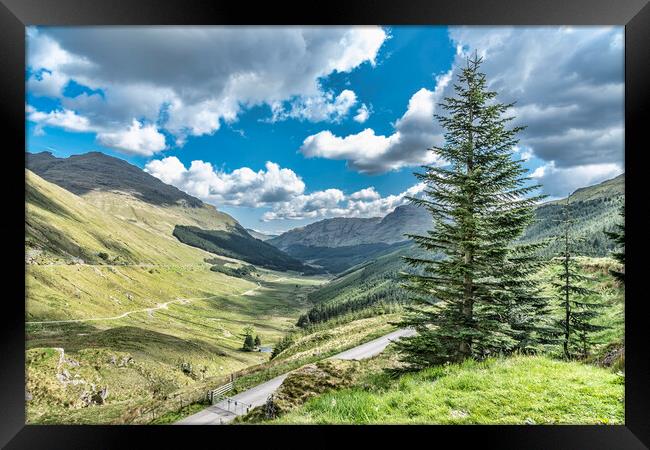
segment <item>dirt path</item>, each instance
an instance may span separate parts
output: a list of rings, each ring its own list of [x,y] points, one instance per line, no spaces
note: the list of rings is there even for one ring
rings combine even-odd
[[[151,316],[154,311],[161,309],[168,309],[168,304],[175,303],[188,304],[195,300],[199,300],[212,298],[215,296],[211,296],[207,297],[201,297],[178,299],[173,300],[163,303],[159,303],[156,307],[145,308],[129,311],[116,316],[108,317],[90,318],[47,321],[27,321],[26,324],[50,324],[75,323],[93,321],[105,321],[122,319],[132,314],[137,313],[146,312]],[[242,295],[246,296],[255,295],[255,292],[263,286],[258,282],[256,287],[236,295]],[[286,280],[286,277],[281,277],[271,281],[272,282],[277,282]]]
[[[258,282],[256,287],[252,289],[246,291],[239,295],[247,296],[254,295],[256,291],[260,289],[262,287],[260,283]]]
[[[175,303],[188,304],[195,300],[213,298],[211,297],[198,297],[196,298],[189,298],[172,300],[164,303],[160,303],[155,307],[145,308],[136,310],[128,311],[119,315],[110,317],[89,318],[48,321],[27,321],[26,324],[44,324],[67,323],[74,323],[90,321],[104,321],[121,319],[135,313],[146,312],[151,313],[154,311],[161,309],[168,309],[168,304]]]

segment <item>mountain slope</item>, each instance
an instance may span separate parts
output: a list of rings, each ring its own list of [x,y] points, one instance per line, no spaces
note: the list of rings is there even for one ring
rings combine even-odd
[[[222,384],[224,375],[267,360],[268,354],[241,351],[243,328],[251,325],[265,344],[278,341],[305,308],[304,299],[311,286],[321,281],[258,269],[254,279],[210,270],[215,258],[209,253],[182,243],[171,234],[176,222],[227,228],[234,219],[219,215],[211,206],[153,205],[126,193],[98,192],[77,195],[26,170],[26,265],[25,278],[26,362],[28,399],[26,406],[28,423],[124,423],[140,409],[147,408],[182,390],[204,395],[206,390]],[[82,397],[96,387],[107,387],[110,394],[105,404],[83,407]],[[240,262],[229,260],[223,263],[234,269]]]
[[[79,195],[83,195],[92,191],[118,191],[130,193],[137,198],[154,205],[171,205],[178,204],[201,208],[203,202],[189,195],[170,185],[166,184],[135,166],[121,159],[112,157],[99,152],[91,152],[79,155],[73,155],[67,158],[56,158],[49,152],[34,153],[27,153],[27,166],[35,173],[47,180],[62,187],[71,192]]]
[[[216,230],[206,230],[195,227],[179,225],[174,228],[173,233],[181,242],[216,254],[244,260],[244,261],[274,270],[290,270],[313,273],[314,271],[299,260],[290,256],[273,246],[257,239],[252,238],[240,225],[228,231]]]
[[[614,248],[614,243],[605,235],[605,231],[610,231],[616,223],[620,223],[622,219],[619,213],[624,201],[625,175],[622,174],[614,178],[595,185],[578,189],[570,195],[569,209],[571,217],[575,222],[572,226],[572,234],[577,253],[587,256],[607,256]],[[566,203],[565,199],[540,204],[535,210],[536,222],[529,227],[522,238],[522,242],[533,242],[558,236],[563,207]],[[544,252],[546,256],[556,254],[560,248],[560,242],[551,242]]]
[[[158,179],[125,161],[98,152],[94,152],[57,159],[50,153],[45,152],[27,155],[28,167],[44,179],[78,195],[86,201],[112,217],[126,221],[154,234],[173,239],[178,238],[177,226],[185,226],[206,233],[221,234],[233,242],[227,249],[223,246],[213,246],[210,251],[216,254],[243,260],[278,270],[302,268],[303,264],[279,250],[252,237],[234,218]],[[263,259],[250,257],[261,253],[267,257],[268,263]],[[246,250],[240,254],[237,247]]]
[[[395,288],[399,284],[398,273],[409,269],[402,259],[403,255],[424,256],[421,250],[412,243],[396,251],[382,255],[351,268],[309,295],[309,299],[315,304],[301,319],[301,325],[324,321],[330,318],[370,308],[375,306],[401,302],[405,297],[402,291]],[[573,217],[577,219],[573,230],[574,236],[584,239],[578,254],[589,256],[607,256],[614,246],[604,234],[604,229],[609,229],[620,220],[619,209],[624,199],[624,174],[615,178],[596,185],[578,189],[571,196],[571,209]],[[526,232],[522,238],[523,242],[533,242],[559,235],[561,225],[558,221],[565,200],[559,200],[539,205],[535,210],[537,221]],[[551,257],[559,252],[559,243],[551,242],[542,254],[547,257]]]
[[[303,227],[293,229],[267,241],[280,249],[287,249],[293,245],[300,245],[308,247],[338,247],[380,243],[393,244],[407,239],[404,235],[408,233],[417,234],[426,231],[430,226],[431,221],[426,211],[411,205],[404,205],[398,207],[383,218],[335,218],[322,220]]]

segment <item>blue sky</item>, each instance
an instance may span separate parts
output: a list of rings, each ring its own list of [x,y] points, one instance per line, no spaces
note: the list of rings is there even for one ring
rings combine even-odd
[[[405,201],[403,195],[421,190],[412,174],[422,164],[441,164],[428,146],[442,143],[442,131],[433,117],[438,102],[451,92],[455,72],[467,53],[476,49],[485,57],[484,70],[502,102],[515,101],[516,123],[528,125],[516,151],[550,197],[561,197],[575,189],[613,177],[623,171],[623,28],[561,27],[347,27],[335,28],[177,27],[30,28],[27,32],[27,151],[49,151],[60,157],[97,150],[123,159],[233,215],[246,227],[273,233],[334,216],[364,217],[384,215]]]

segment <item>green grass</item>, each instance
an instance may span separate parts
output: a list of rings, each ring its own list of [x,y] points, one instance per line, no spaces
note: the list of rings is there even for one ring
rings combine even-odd
[[[224,375],[268,361],[268,353],[241,352],[243,328],[252,326],[265,345],[273,344],[292,328],[298,316],[311,305],[306,298],[309,291],[323,282],[322,278],[304,277],[261,269],[245,279],[211,271],[215,256],[180,243],[171,233],[177,223],[215,229],[231,226],[227,216],[211,207],[196,208],[152,205],[123,193],[91,191],[81,198],[28,172],[28,186],[26,247],[29,255],[26,271],[26,321],[27,371],[33,399],[27,403],[27,423],[123,423],[133,411],[185,391],[192,398],[221,383]],[[80,408],[79,399],[86,384],[65,385],[55,378],[64,369],[90,385],[108,386],[110,394],[105,405]],[[63,348],[67,357],[78,363],[61,367],[38,363],[48,354],[59,354],[54,348]],[[112,355],[129,355],[135,362],[133,366],[119,368],[110,363]],[[193,373],[185,374],[181,368],[182,363],[193,365]],[[230,266],[240,266],[241,262],[221,257]]]
[[[519,356],[505,359],[491,359],[481,363],[469,361],[459,365],[440,366],[391,380],[384,375],[383,383],[375,381],[372,386],[365,385],[324,394],[309,401],[303,406],[272,422],[284,424],[527,424],[624,424],[624,377],[609,370],[575,362],[565,362],[542,357],[529,357]]]
[[[235,390],[240,392],[277,376],[296,369],[306,364],[316,362],[389,333],[396,328],[389,323],[397,319],[397,315],[384,315],[350,322],[324,330],[299,331],[295,333],[295,340],[293,344],[268,363],[249,374],[243,375],[235,380]]]

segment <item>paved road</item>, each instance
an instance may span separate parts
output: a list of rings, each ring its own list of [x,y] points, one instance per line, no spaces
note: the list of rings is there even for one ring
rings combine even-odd
[[[223,424],[231,422],[236,416],[246,414],[246,406],[254,407],[263,405],[269,396],[278,389],[288,374],[283,374],[264,383],[231,397],[231,402],[223,401],[207,408],[176,423],[183,425],[200,425]],[[415,330],[407,329],[401,329],[333,356],[332,359],[355,360],[370,358],[382,352],[391,342],[403,337],[415,334]],[[236,408],[234,404],[236,400],[238,404]]]
[[[358,360],[372,357],[377,355],[383,351],[391,342],[400,339],[401,337],[415,335],[415,331],[411,329],[401,329],[371,341],[338,354],[332,357],[333,359],[352,360]]]

